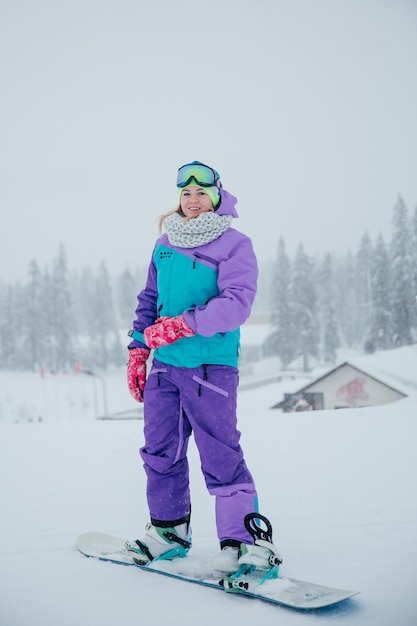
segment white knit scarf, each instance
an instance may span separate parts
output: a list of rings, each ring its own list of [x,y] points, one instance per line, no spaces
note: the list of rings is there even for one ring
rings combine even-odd
[[[164,220],[164,224],[170,243],[175,246],[185,248],[191,248],[206,244],[214,240],[223,234],[229,227],[233,219],[231,215],[219,215],[213,212],[205,212],[190,220],[184,221],[184,216],[176,212],[169,216]]]

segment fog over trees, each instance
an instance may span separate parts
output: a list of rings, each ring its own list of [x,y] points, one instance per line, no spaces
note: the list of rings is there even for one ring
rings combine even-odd
[[[269,354],[278,354],[284,368],[295,358],[303,357],[304,368],[308,370],[308,358],[315,357],[326,363],[334,363],[337,349],[341,346],[364,349],[369,352],[406,345],[417,341],[417,206],[411,219],[403,200],[400,196],[393,209],[391,240],[387,244],[380,233],[373,242],[368,232],[364,233],[355,254],[337,255],[326,253],[321,257],[308,257],[301,243],[293,259],[289,259],[282,238],[278,244],[277,253],[270,283],[271,299],[271,321],[273,330],[265,348]]]
[[[393,209],[391,238],[387,243],[380,234],[364,233],[356,251],[336,254],[309,255],[306,243],[301,243],[292,258],[288,255],[284,239],[277,233],[276,257],[260,267],[259,289],[254,307],[254,314],[261,313],[269,319],[271,332],[263,347],[264,356],[278,355],[283,369],[296,359],[301,359],[305,370],[312,358],[330,364],[335,362],[338,348],[342,346],[371,351],[386,349],[417,342],[417,207],[411,216],[400,196]],[[76,271],[71,269],[62,243],[48,267],[41,267],[35,258],[29,263],[27,283],[0,283],[0,369],[68,371],[81,367],[102,370],[126,363],[127,332],[131,327],[138,293],[146,281],[147,268],[127,268],[121,275],[112,275],[104,261],[95,269],[88,267]]]

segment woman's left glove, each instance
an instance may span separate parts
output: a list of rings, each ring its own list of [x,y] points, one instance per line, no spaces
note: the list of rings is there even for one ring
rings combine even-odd
[[[137,402],[142,403],[143,401],[143,395],[146,379],[146,362],[150,353],[150,351],[144,348],[133,348],[129,350],[129,359],[127,369],[127,381],[129,390],[132,396]]]
[[[175,317],[162,317],[155,321],[156,323],[146,328],[143,332],[145,342],[148,347],[153,349],[168,345],[180,339],[194,336],[195,334],[193,330],[189,327],[182,314]]]

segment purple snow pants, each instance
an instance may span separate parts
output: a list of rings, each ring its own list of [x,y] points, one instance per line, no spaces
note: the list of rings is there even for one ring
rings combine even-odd
[[[151,519],[159,521],[173,521],[181,519],[189,513],[191,508],[187,451],[189,438],[192,432],[200,455],[201,465],[208,491],[216,497],[216,519],[218,538],[222,542],[229,540],[252,543],[252,538],[244,526],[244,518],[247,513],[258,511],[256,490],[253,479],[246,465],[242,449],[239,444],[240,433],[237,429],[236,402],[238,379],[238,369],[228,366],[210,365],[193,368],[184,368],[164,364],[154,359],[146,384],[144,395],[144,424],[145,446],[140,450],[147,476],[147,497]]]

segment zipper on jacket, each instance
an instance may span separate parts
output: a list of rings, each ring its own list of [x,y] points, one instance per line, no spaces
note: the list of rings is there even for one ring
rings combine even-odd
[[[219,262],[217,259],[213,258],[197,252],[196,251],[193,255],[194,259],[193,264],[193,269],[194,269],[196,265],[196,261],[199,260],[204,261],[211,266],[216,269],[218,268]]]

